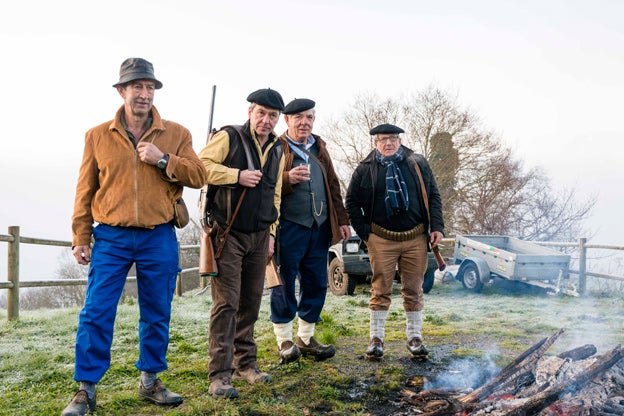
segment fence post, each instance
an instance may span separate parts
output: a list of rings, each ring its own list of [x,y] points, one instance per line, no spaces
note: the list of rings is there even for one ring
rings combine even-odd
[[[182,296],[182,280],[181,278],[182,274],[180,271],[177,275],[176,280],[176,285],[175,294],[178,296]],[[181,255],[181,249],[179,241],[178,243],[178,262],[180,261]]]
[[[586,246],[587,238],[579,238],[579,294],[585,294],[586,290],[586,282],[587,278],[586,269],[587,266],[586,261],[587,250]]]
[[[15,320],[19,319],[19,266],[20,226],[10,226],[8,229],[8,234],[13,236],[13,240],[8,243],[7,266],[7,280],[13,283],[13,287],[8,289],[7,298],[7,320]]]

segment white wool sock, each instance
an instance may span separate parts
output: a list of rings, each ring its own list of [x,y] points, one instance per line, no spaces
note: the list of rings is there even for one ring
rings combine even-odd
[[[416,337],[422,340],[422,336],[421,332],[423,323],[421,311],[411,311],[406,313],[406,334],[408,342],[413,338]]]
[[[291,320],[290,322],[286,323],[273,323],[273,327],[274,333],[276,337],[278,348],[279,349],[282,343],[286,341],[292,341],[292,334],[293,324]]]
[[[305,321],[298,317],[298,336],[307,346],[309,343],[311,338],[314,334],[315,328],[315,323],[310,323]]]
[[[370,310],[370,339],[376,337],[383,341],[385,336],[385,322],[388,314],[388,310]]]

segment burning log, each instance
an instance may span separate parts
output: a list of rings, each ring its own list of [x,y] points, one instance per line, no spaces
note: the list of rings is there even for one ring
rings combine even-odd
[[[574,361],[582,360],[592,356],[596,354],[597,350],[595,346],[590,344],[585,345],[566,352],[559,354],[558,357],[564,359],[570,359]]]
[[[624,397],[620,396],[618,397],[611,398],[604,404],[603,411],[605,416],[612,415],[616,416],[617,415],[624,415]]]
[[[556,340],[565,330],[561,329],[550,337],[543,339],[534,345],[518,357],[506,367],[502,370],[500,374],[489,382],[485,384],[471,393],[458,399],[463,403],[470,403],[479,401],[489,396],[503,384],[512,382],[514,380],[531,372],[535,364],[544,354]]]
[[[562,381],[535,395],[522,405],[509,412],[504,414],[504,416],[524,416],[532,414],[543,409],[556,401],[562,393],[574,391],[582,387],[585,383],[603,373],[612,366],[624,357],[620,344],[616,348],[605,354],[587,369],[583,371],[579,374],[566,380]]]
[[[563,332],[563,328],[550,337],[542,339],[519,356],[507,366],[495,377],[470,393],[464,394],[466,389],[445,387],[417,392],[405,389],[401,392],[403,401],[417,407],[419,416],[440,416],[444,415],[471,416],[491,415],[496,416],[519,416],[538,415],[542,416],[587,415],[588,408],[594,410],[594,405],[603,406],[600,414],[609,415],[623,415],[624,407],[624,352],[621,345],[602,355],[594,357],[596,349],[593,345],[585,345],[555,356],[544,356],[547,350]]]
[[[418,393],[406,389],[402,390],[403,400],[420,408],[428,416],[437,416],[452,415],[464,411],[465,406],[448,394],[441,393],[431,390],[420,393]]]

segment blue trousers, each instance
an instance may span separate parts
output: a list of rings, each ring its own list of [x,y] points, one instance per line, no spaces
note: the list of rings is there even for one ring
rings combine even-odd
[[[173,224],[163,224],[151,229],[128,227],[118,227],[99,224],[93,231],[94,239],[87,285],[85,303],[80,313],[76,339],[74,380],[98,383],[110,366],[112,340],[118,302],[123,291],[127,275],[133,263],[136,265],[139,312],[139,358],[135,365],[139,370],[154,373],[167,369],[166,354],[169,341],[169,325],[171,313],[171,305],[176,283],[176,276],[179,270],[177,240]]]
[[[292,321],[296,314],[305,321],[311,323],[318,323],[325,300],[327,291],[327,260],[331,237],[328,219],[320,227],[315,224],[310,228],[285,220],[280,220],[279,251],[280,274],[284,284],[271,290],[270,300],[271,312],[270,320],[274,323],[286,323]],[[296,279],[299,279],[300,290],[298,300],[295,291]]]

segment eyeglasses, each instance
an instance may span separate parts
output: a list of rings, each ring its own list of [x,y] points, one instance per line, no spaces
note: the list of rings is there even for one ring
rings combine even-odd
[[[380,137],[376,138],[375,141],[376,142],[388,142],[395,143],[400,140],[400,139],[399,135],[391,135],[393,136]]]

